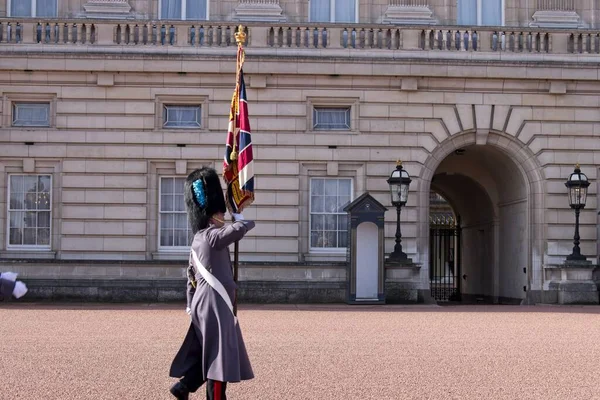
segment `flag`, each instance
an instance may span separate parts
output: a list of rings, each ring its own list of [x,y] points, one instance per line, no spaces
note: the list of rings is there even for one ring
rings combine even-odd
[[[236,87],[232,97],[229,123],[223,169],[224,180],[227,186],[226,201],[229,211],[235,213],[239,213],[254,201],[254,181],[253,158],[247,99],[243,73],[244,49],[239,45],[238,50],[238,74]]]

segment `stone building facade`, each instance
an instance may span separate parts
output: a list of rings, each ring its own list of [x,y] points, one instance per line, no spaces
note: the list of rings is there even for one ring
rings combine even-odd
[[[592,182],[581,218],[581,250],[593,264],[598,264],[598,175],[600,164],[599,2],[579,0],[310,0],[183,1],[167,0],[0,0],[0,270],[15,270],[30,284],[32,297],[102,299],[181,299],[188,240],[181,191],[183,177],[201,164],[221,168],[235,69],[235,32],[240,22],[248,32],[245,67],[255,158],[256,202],[243,213],[258,226],[240,245],[241,296],[249,301],[344,301],[347,283],[345,203],[367,192],[391,210],[385,215],[385,253],[393,251],[396,222],[386,181],[399,158],[412,178],[408,202],[401,212],[402,243],[415,265],[388,272],[386,284],[398,295],[389,301],[427,301],[433,284],[432,195],[444,201],[459,229],[460,239],[449,245],[457,254],[451,276],[464,298],[553,303],[559,301],[560,282],[571,281],[590,292],[593,268],[566,269],[561,265],[572,248],[574,220],[564,184],[577,162]]]

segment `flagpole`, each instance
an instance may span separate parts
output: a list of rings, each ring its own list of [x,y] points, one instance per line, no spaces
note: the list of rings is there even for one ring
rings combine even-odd
[[[240,77],[240,72],[243,65],[245,56],[244,53],[243,45],[246,39],[246,34],[243,25],[239,25],[237,31],[234,35],[238,48],[236,59],[236,93],[239,93]],[[239,259],[239,241],[234,241],[234,248],[233,278],[237,286],[238,281]],[[232,160],[238,156],[235,151],[237,139],[234,128],[233,143],[233,147],[231,157]],[[238,290],[235,291],[233,307],[234,313],[237,317],[237,308]],[[232,216],[232,221],[236,220]],[[237,100],[239,103],[239,98]],[[235,122],[235,115],[234,120]]]

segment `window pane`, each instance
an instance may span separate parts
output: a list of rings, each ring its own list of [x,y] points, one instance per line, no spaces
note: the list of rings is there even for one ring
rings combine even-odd
[[[350,130],[350,107],[336,108],[331,108],[315,107],[313,124],[313,128],[317,130]]]
[[[50,229],[48,228],[37,229],[37,245],[49,245],[50,243]]]
[[[330,0],[309,0],[310,8],[310,22],[330,22],[331,17],[330,14]]]
[[[161,225],[161,229],[173,229],[174,225],[174,223],[173,214],[161,214],[160,219]]]
[[[311,191],[312,195],[323,195],[324,193],[324,179],[312,179],[311,182]]]
[[[10,228],[15,228],[20,229],[24,227],[25,212],[11,212],[9,217],[10,221]]]
[[[22,230],[20,229],[15,229],[11,228],[10,230],[9,239],[9,244],[12,245],[22,245]]]
[[[36,12],[36,16],[41,17],[57,17],[57,0],[37,0]],[[23,0],[21,1],[27,1]]]
[[[39,193],[38,192],[36,201],[37,203],[37,207],[38,209],[49,210],[50,208],[50,197],[49,193]]]
[[[183,213],[179,214],[175,214],[174,217],[174,228],[178,229],[187,230],[188,226],[187,214]]]
[[[182,15],[182,9],[181,4],[182,6],[181,0],[162,0],[161,15],[161,19],[181,19]]]
[[[328,213],[336,213],[338,209],[338,198],[335,196],[326,196],[324,197],[325,201],[325,209],[324,211]]]
[[[175,230],[174,242],[174,246],[187,246],[188,244],[188,231],[186,230],[179,229]]]
[[[49,103],[15,103],[13,106],[13,126],[49,126]]]
[[[322,231],[314,231],[312,232],[311,233],[311,247],[322,247],[323,239],[322,241],[323,233]]]
[[[38,220],[37,226],[40,228],[46,228],[50,227],[50,212],[40,211],[42,212],[38,212],[38,213],[37,222]]]
[[[344,209],[350,202],[350,196],[340,196],[338,199],[338,207],[336,211],[341,213],[345,212]]]
[[[338,235],[339,240],[338,243],[338,247],[347,247],[348,245],[348,235],[347,231],[342,231],[344,232],[339,232]]]
[[[324,219],[325,224],[324,229],[328,231],[331,230],[336,230],[337,228],[337,220],[336,215],[326,215],[325,214]]]
[[[43,192],[48,193],[50,192],[51,186],[50,176],[46,175],[43,175],[38,177],[38,192]]]
[[[336,0],[335,5],[335,22],[349,22],[353,23],[356,22],[356,0]]]
[[[325,210],[324,200],[324,196],[312,196],[311,199],[311,212],[318,213],[324,212]]]
[[[24,176],[23,179],[23,189],[25,193],[35,193],[37,190],[37,177],[35,176]]]
[[[323,230],[324,224],[324,220],[325,216],[323,215],[312,215],[311,218],[311,230]]]
[[[348,227],[348,216],[346,215],[338,215],[338,220],[337,229],[341,231],[347,231]]]
[[[482,25],[498,26],[502,25],[502,0],[485,0],[482,4]]]
[[[184,195],[182,194],[180,195],[173,195],[174,209],[176,211],[180,211],[182,212],[186,210],[185,208]]]
[[[172,178],[161,178],[161,193],[164,194],[168,194],[173,193],[174,187],[174,179]]]
[[[186,19],[191,20],[206,20],[206,0],[187,0],[186,11]]]
[[[332,248],[338,247],[337,246],[337,232],[326,231],[323,238],[324,238],[323,247]]]
[[[36,243],[36,237],[37,237],[35,228],[24,228],[23,233],[23,244],[26,245],[35,245]]]
[[[174,193],[183,195],[184,191],[184,188],[185,178],[175,178],[174,181]]]
[[[457,7],[457,21],[458,25],[477,25],[477,0],[458,0]]]
[[[10,187],[11,193],[22,193],[24,192],[23,181],[24,177],[21,175],[12,175],[14,176],[10,176]]]
[[[11,16],[27,17],[31,17],[32,15],[31,5],[31,1],[23,0],[11,0]]]
[[[25,209],[29,210],[33,210],[37,209],[37,195],[34,191],[33,193],[29,192],[25,194],[25,202],[24,200]]]
[[[324,188],[324,194],[328,196],[336,196],[338,192],[338,180],[336,179],[328,179],[325,181]]]
[[[174,201],[175,197],[169,194],[167,195],[162,194],[164,195],[161,195],[161,211],[173,211],[174,209]]]
[[[24,223],[25,227],[35,228],[37,225],[37,213],[34,211],[28,211],[30,212],[25,212],[24,217]]]
[[[351,179],[341,179],[337,182],[339,182],[339,195],[341,196],[345,196],[350,197],[351,195]]]
[[[170,106],[166,105],[165,108],[166,112],[163,126],[168,127],[189,127],[196,128],[200,126],[200,106]]]
[[[22,210],[24,207],[24,194],[20,192],[19,193],[15,193],[11,190],[10,200],[10,204],[9,206],[11,210]]]
[[[160,234],[160,245],[163,246],[172,246],[173,240],[173,231],[171,230],[167,230],[161,229]]]

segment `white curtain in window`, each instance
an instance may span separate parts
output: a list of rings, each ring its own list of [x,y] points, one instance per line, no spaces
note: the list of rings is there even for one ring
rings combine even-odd
[[[330,22],[330,18],[331,18],[330,14],[331,0],[309,0],[310,8],[310,22]]]
[[[457,0],[457,25],[477,25],[477,0]],[[491,0],[483,0],[486,2]]]
[[[37,0],[36,11],[36,16],[41,17],[57,17],[57,0]],[[26,0],[20,0],[24,2],[28,0]]]
[[[482,0],[482,25],[494,26],[498,26],[502,25],[502,0]]]
[[[11,0],[11,16],[18,17],[28,17],[32,16],[31,0]]]
[[[207,20],[207,7],[206,0],[187,0],[186,11],[186,20]]]
[[[335,0],[335,22],[348,22],[352,23],[356,22],[356,0]]]
[[[319,109],[315,109],[314,120],[314,129],[349,129],[350,127],[349,115],[350,113],[349,109],[343,108],[323,108]]]
[[[181,19],[182,13],[182,5],[181,0],[162,0],[161,7],[161,19]]]

